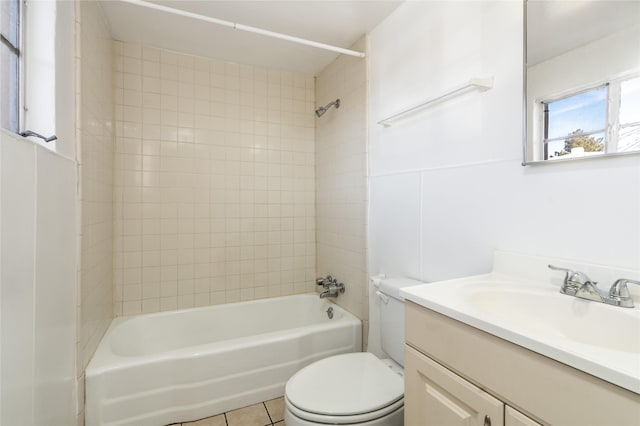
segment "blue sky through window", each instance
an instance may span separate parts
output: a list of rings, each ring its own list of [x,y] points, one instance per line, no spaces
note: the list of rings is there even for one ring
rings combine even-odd
[[[549,128],[548,139],[556,138],[566,136],[578,129],[588,132],[605,129],[606,125],[607,86],[603,86],[583,93],[548,103],[549,113]]]

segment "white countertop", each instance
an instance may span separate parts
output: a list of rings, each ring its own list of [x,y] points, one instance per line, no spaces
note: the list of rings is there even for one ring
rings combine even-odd
[[[640,395],[640,311],[637,300],[635,308],[621,308],[561,294],[558,283],[536,277],[535,281],[494,272],[489,274],[426,284],[402,289],[400,294],[407,299],[422,306],[509,341],[632,391]],[[608,283],[600,286],[608,289]]]

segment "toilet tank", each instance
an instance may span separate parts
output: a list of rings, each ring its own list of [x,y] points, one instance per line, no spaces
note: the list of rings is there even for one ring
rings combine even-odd
[[[381,344],[383,351],[399,364],[404,366],[404,336],[405,307],[404,298],[399,293],[401,288],[424,284],[418,281],[404,278],[381,279],[377,293],[379,299],[380,319],[380,332]]]

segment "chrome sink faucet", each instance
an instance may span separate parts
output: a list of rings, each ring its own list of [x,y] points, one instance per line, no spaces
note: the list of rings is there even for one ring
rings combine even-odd
[[[577,292],[584,284],[589,283],[596,284],[598,283],[593,283],[591,279],[587,275],[583,273],[578,271],[574,271],[570,269],[556,266],[549,264],[548,268],[553,270],[567,272],[562,286],[560,292],[564,294],[575,296]]]
[[[640,285],[640,281],[623,278],[615,281],[611,288],[610,288],[608,296],[612,301],[616,301],[616,306],[627,307],[634,308],[634,303],[628,289],[627,284],[631,284]]]
[[[337,297],[339,293],[345,293],[345,287],[343,283],[340,283],[334,278],[330,275],[326,277],[322,277],[316,278],[316,285],[321,286],[326,290],[320,294],[320,298]]]
[[[634,302],[630,295],[627,285],[628,283],[640,285],[640,281],[625,278],[616,280],[608,292],[600,290],[597,286],[597,282],[593,281],[584,273],[566,268],[559,267],[549,264],[548,267],[553,270],[566,272],[565,277],[560,293],[584,299],[616,306],[634,308]]]

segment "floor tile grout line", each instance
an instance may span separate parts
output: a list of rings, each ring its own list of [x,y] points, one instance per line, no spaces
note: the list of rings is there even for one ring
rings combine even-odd
[[[265,403],[272,400],[267,401],[262,401],[261,403],[267,414],[269,422],[266,426],[276,426],[280,424],[284,424],[284,419],[281,419],[275,422],[274,421],[268,408]],[[220,415],[224,416],[226,426],[229,426],[229,421],[227,415],[230,412],[223,412],[223,413],[205,418],[197,420],[198,421],[212,418]],[[187,426],[182,422],[168,425],[166,426]],[[249,406],[242,408],[247,408],[251,406]],[[258,403],[254,405],[261,404]],[[191,423],[190,421],[186,423]],[[274,398],[277,399],[279,398]],[[234,411],[236,410],[231,410]]]
[[[273,418],[272,418],[267,406],[266,405],[265,401],[263,401],[262,404],[264,408],[267,413],[269,420],[272,426],[274,423]]]

